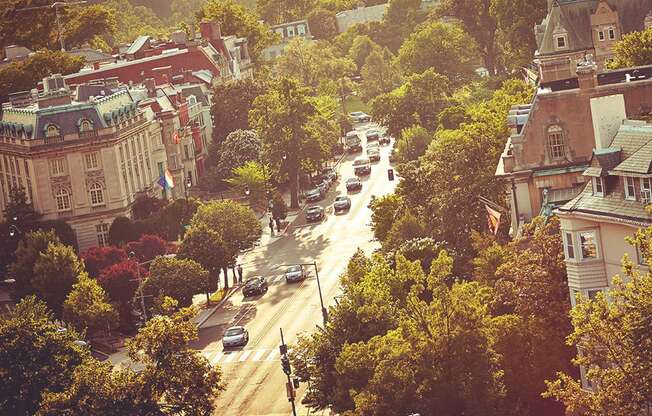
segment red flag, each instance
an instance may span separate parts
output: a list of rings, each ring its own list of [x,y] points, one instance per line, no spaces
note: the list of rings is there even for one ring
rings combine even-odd
[[[487,205],[485,206],[487,213],[488,226],[489,230],[493,232],[494,235],[496,235],[498,231],[500,224],[501,213],[493,209]]]
[[[174,143],[178,144],[181,141],[180,136],[177,130],[176,129],[173,133],[172,138]]]

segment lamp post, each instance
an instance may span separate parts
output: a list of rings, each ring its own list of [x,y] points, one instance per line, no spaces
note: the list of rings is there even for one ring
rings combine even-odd
[[[137,280],[139,281],[140,291],[139,289],[140,295],[140,300],[143,317],[146,322],[147,320],[146,308],[145,308],[142,277],[140,271],[140,266],[151,262],[151,260],[143,263],[138,262],[133,251],[128,252],[128,258],[136,260],[137,270]]]
[[[11,237],[15,237],[22,232],[16,225],[12,224],[11,223],[8,227],[9,231],[9,236]]]

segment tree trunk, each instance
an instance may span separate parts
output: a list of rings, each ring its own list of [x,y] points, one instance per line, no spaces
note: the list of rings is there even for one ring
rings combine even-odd
[[[298,194],[298,183],[297,178],[298,176],[296,172],[294,174],[290,173],[290,184],[291,202],[290,207],[294,209],[298,209],[299,207]]]
[[[226,266],[223,267],[224,279],[224,287],[227,291],[229,289],[228,274],[228,267]]]

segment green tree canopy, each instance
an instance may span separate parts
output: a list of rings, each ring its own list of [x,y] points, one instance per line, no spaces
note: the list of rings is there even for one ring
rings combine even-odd
[[[261,154],[261,141],[255,130],[234,130],[226,136],[225,140],[219,143],[212,142],[209,148],[209,158],[208,162],[211,170],[210,181],[212,181],[211,187],[219,188],[219,185],[232,176],[234,169],[244,165],[247,161],[259,161]],[[247,107],[246,111],[250,111]]]
[[[54,392],[62,392],[66,390],[73,371],[89,354],[86,348],[75,344],[81,337],[72,329],[62,330],[54,322],[52,314],[44,303],[32,296],[25,298],[14,307],[8,309],[0,318],[0,369],[4,382],[0,384],[0,408],[5,415],[32,416],[38,408],[43,394],[47,391]]]
[[[214,122],[213,146],[221,146],[229,134],[238,130],[246,130],[250,129],[249,116],[249,112],[252,108],[254,99],[266,91],[266,87],[264,83],[257,79],[245,79],[232,82],[220,84],[213,89],[214,101],[211,110]],[[214,158],[217,156],[211,151],[209,151],[210,156]]]
[[[544,0],[492,0],[490,10],[497,22],[497,29],[498,41],[505,55],[504,64],[509,68],[516,68],[528,65],[531,61],[537,46],[533,28],[535,24],[539,24],[546,16],[548,9],[548,2]]]
[[[394,63],[394,57],[387,48],[382,49],[378,48],[371,51],[365,60],[361,70],[362,81],[360,87],[360,93],[365,100],[370,100],[382,94],[388,93],[400,85],[401,77],[399,72]]]
[[[288,22],[304,19],[315,6],[317,1],[313,0],[258,0],[256,3],[256,9],[258,13],[264,21],[271,25],[275,25]]]
[[[410,35],[400,47],[397,57],[400,66],[406,74],[418,74],[430,69],[440,74],[447,76],[452,85],[459,86],[468,81],[473,76],[473,61],[476,56],[473,39],[458,26],[453,24],[434,21],[421,27]]]
[[[194,295],[207,292],[209,274],[198,262],[188,259],[181,259],[162,257],[158,257],[151,263],[148,276],[144,282],[144,286],[143,290],[149,295],[156,297],[168,296],[177,300],[180,306],[185,307],[190,306]]]
[[[230,250],[231,247],[225,242],[223,236],[218,232],[210,228],[204,224],[191,227],[186,234],[179,248],[178,257],[183,258],[191,259],[197,262],[205,269],[209,272],[208,285],[205,289],[206,293],[217,289],[218,278],[220,271],[228,266],[233,261],[233,254]],[[229,288],[228,277],[225,273],[225,288]]]
[[[648,65],[652,63],[652,27],[640,32],[634,31],[623,36],[622,40],[618,41],[614,46],[614,59],[608,66],[614,69],[631,67],[635,66]]]
[[[406,162],[416,160],[425,153],[429,145],[433,139],[433,134],[429,132],[421,126],[416,125],[408,128],[402,131],[399,139],[396,144],[397,157],[400,162]]]
[[[249,197],[251,207],[266,210],[266,192],[271,176],[271,174],[268,166],[262,165],[258,162],[252,161],[247,161],[243,165],[233,169],[233,176],[226,181],[237,188],[243,193],[246,189],[250,192]]]
[[[10,265],[8,269],[8,276],[15,281],[14,286],[14,298],[19,299],[32,294],[36,294],[36,290],[33,285],[34,267],[39,258],[41,253],[46,251],[50,243],[59,243],[59,239],[52,231],[46,232],[40,230],[26,234],[19,244],[15,254],[15,262]]]
[[[324,8],[319,7],[310,11],[307,18],[311,33],[314,38],[318,40],[328,39],[329,40],[333,38],[338,34],[336,17],[335,16],[335,12]]]
[[[360,35],[354,38],[350,50],[349,48],[348,56],[356,65],[359,72],[364,64],[367,58],[373,51],[377,50],[381,50],[380,46],[373,41],[368,35]]]
[[[109,331],[117,326],[118,322],[118,314],[109,302],[104,290],[96,280],[89,278],[86,273],[82,273],[75,284],[74,284],[63,305],[63,319],[68,322],[81,331],[87,330],[91,332],[108,330]]]

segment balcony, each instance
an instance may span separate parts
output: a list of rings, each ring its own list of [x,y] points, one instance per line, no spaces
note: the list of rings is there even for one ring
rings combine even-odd
[[[62,135],[58,136],[54,136],[46,137],[44,139],[44,144],[48,145],[62,143],[64,142],[64,136]]]

